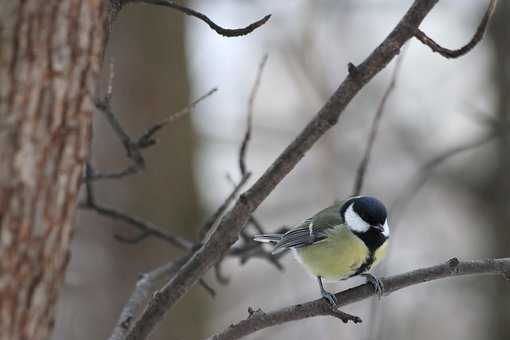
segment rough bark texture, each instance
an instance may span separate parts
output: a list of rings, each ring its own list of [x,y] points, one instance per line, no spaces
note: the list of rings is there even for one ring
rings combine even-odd
[[[3,0],[0,4],[0,233],[0,338],[12,340],[21,339],[47,339],[54,324],[54,307],[65,269],[69,259],[70,224],[74,211],[84,162],[90,145],[93,107],[92,97],[99,72],[104,36],[105,1],[53,0],[46,1],[30,0],[21,1]]]

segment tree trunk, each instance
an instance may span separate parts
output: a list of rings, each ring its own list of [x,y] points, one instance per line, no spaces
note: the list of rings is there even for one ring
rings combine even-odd
[[[91,123],[93,111],[93,94],[98,78],[105,33],[103,24],[106,12],[105,1],[53,0],[44,1],[34,0],[3,0],[0,5],[0,222],[0,338],[12,340],[21,339],[47,339],[53,327],[55,303],[69,257],[70,238],[72,229],[70,223],[73,216],[84,163],[91,140]]]

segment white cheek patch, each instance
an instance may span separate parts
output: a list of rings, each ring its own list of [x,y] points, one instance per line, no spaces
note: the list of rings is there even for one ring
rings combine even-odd
[[[387,219],[386,219],[384,224],[383,226],[383,230],[382,234],[386,237],[389,237],[390,233],[389,227]]]
[[[353,204],[351,204],[347,210],[345,212],[345,221],[348,226],[352,231],[359,232],[367,232],[370,227],[370,225],[363,220],[353,209]]]

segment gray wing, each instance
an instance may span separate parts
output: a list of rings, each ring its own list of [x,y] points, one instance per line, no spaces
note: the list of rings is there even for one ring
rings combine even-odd
[[[307,246],[320,241],[326,238],[328,229],[330,229],[343,223],[343,222],[338,211],[338,203],[332,206],[327,208],[310,218],[305,220],[300,225],[284,234],[275,246],[273,253],[277,253],[289,248],[299,248],[305,246]]]

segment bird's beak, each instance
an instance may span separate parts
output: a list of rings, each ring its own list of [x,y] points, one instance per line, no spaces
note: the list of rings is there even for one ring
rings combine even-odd
[[[372,226],[372,227],[381,232],[384,232],[384,226],[381,224],[376,225]]]

